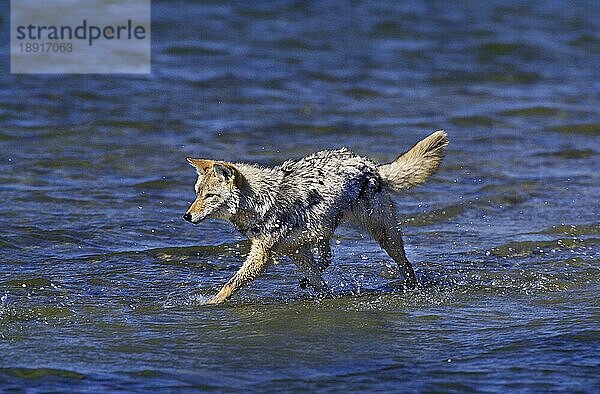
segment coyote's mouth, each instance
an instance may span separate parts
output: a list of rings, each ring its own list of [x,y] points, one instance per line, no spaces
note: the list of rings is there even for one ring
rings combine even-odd
[[[189,213],[187,213],[183,215],[183,219],[193,224],[197,224],[204,220],[206,216],[205,214],[194,214],[187,212]]]

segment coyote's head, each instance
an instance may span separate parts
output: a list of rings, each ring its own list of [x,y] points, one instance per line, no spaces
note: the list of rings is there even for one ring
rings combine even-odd
[[[195,190],[196,196],[195,200],[184,215],[184,219],[192,223],[200,223],[204,218],[225,219],[229,219],[232,214],[235,214],[239,198],[237,186],[241,180],[241,175],[234,165],[228,163],[202,159],[187,158],[187,160],[196,170],[198,178],[195,184]]]

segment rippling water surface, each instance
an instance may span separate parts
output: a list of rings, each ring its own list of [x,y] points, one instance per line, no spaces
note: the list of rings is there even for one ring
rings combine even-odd
[[[220,3],[154,1],[153,6],[153,73],[148,76],[44,76],[8,75],[6,47],[0,82],[0,255],[0,388],[34,388],[44,391],[250,390],[257,391],[541,391],[596,392],[600,389],[600,209],[600,9],[595,2],[401,2],[353,3],[340,2]],[[193,197],[194,172],[183,159],[188,155],[272,165],[325,148],[345,146],[380,161],[391,160],[434,129],[447,129],[452,144],[439,172],[425,185],[395,198],[404,222],[408,256],[413,262],[422,287],[406,294],[391,260],[358,229],[342,225],[334,241],[334,263],[325,276],[337,297],[323,300],[298,287],[299,274],[290,264],[278,264],[223,306],[202,305],[240,265],[249,244],[225,223],[210,221],[194,227],[180,219]],[[6,11],[0,17],[2,42],[8,42]]]

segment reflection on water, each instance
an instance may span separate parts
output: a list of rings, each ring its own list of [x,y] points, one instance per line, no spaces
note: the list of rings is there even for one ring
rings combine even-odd
[[[598,384],[599,213],[598,209],[600,153],[598,95],[598,14],[592,2],[428,4],[418,2],[234,4],[153,1],[153,72],[150,76],[105,75],[83,76],[0,76],[0,187],[4,204],[0,205],[2,269],[0,276],[0,379],[3,390],[32,387],[49,391],[247,390],[260,391],[592,391]],[[452,144],[439,172],[424,186],[395,197],[403,221],[408,256],[414,263],[421,286],[415,292],[402,291],[400,276],[388,256],[355,227],[341,226],[334,241],[334,263],[325,276],[335,295],[324,299],[298,287],[299,273],[284,259],[224,306],[203,305],[241,264],[249,243],[225,223],[210,221],[193,227],[180,218],[193,198],[194,174],[185,161],[186,155],[272,165],[322,149],[345,146],[379,161],[391,160],[435,129],[447,129]]]

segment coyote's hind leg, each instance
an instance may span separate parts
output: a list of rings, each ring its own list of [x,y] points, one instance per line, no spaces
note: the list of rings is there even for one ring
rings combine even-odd
[[[372,209],[368,212],[360,212],[356,215],[362,224],[369,230],[373,237],[397,264],[401,272],[405,278],[405,286],[412,289],[416,287],[417,283],[413,268],[406,256],[403,243],[401,230],[394,205],[388,196],[382,196],[374,200],[369,200]]]

